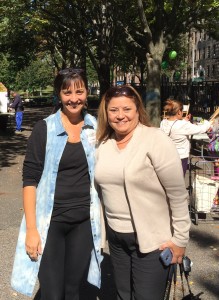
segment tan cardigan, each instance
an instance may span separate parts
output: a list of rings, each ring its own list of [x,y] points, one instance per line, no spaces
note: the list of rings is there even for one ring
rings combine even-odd
[[[188,196],[182,171],[181,161],[174,144],[166,134],[157,128],[147,127],[142,125],[138,125],[135,131],[132,139],[124,172],[124,176],[125,186],[137,235],[140,251],[143,253],[147,253],[159,248],[161,244],[171,239],[174,244],[181,247],[185,247],[189,239],[190,220],[187,200]],[[104,173],[104,159],[110,159],[110,152],[107,150],[109,141],[100,145],[97,151],[97,160],[96,164],[100,163]]]

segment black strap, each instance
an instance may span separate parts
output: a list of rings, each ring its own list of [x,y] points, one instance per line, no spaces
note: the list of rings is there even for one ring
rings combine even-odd
[[[172,280],[174,283],[174,295],[173,299],[175,299],[175,290],[176,286],[177,270],[177,264],[171,264],[169,270],[167,282],[166,288],[164,296],[164,300],[168,300],[170,295],[171,286],[172,284]]]
[[[185,293],[184,291],[183,276],[184,275],[186,280],[189,292],[190,295],[193,296],[194,296],[191,290],[190,284],[188,278],[189,275],[187,271],[186,273],[183,269],[183,265],[181,264],[179,264],[180,270],[181,283],[183,295],[183,297],[185,296],[184,293]]]
[[[185,271],[183,267],[183,264],[179,264],[180,273],[181,281],[181,285],[183,297],[182,299],[199,300],[201,300],[200,296],[204,293],[202,292],[198,293],[200,294],[195,295],[192,293],[190,284],[188,279],[190,271]],[[172,282],[173,282],[174,285],[173,298],[170,299],[176,300],[179,298],[176,298],[176,292],[177,272],[177,264],[172,264],[169,269],[168,279],[167,280],[167,284],[164,297],[163,299],[165,300],[169,300],[170,298],[170,294]],[[184,286],[183,279],[184,275],[187,283],[189,293],[190,294],[185,296],[185,291]]]
[[[177,299],[176,296],[176,291],[177,273],[177,264],[171,264],[169,271],[167,282],[167,284],[164,297],[163,299],[165,300],[169,300],[172,283],[173,281],[174,287],[173,294],[173,298],[171,299],[175,300]],[[181,285],[183,297],[185,297],[185,291],[184,287],[183,278],[185,276],[189,292],[189,294],[191,297],[191,299],[195,299],[197,298],[194,298],[194,294],[192,293],[188,278],[188,276],[189,274],[183,270],[183,265],[181,264],[179,264],[180,273],[181,281]],[[202,293],[198,294],[201,295]],[[198,297],[197,299],[199,299]]]

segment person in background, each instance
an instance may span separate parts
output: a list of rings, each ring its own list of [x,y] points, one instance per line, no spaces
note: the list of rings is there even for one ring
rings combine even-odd
[[[20,96],[17,92],[12,91],[11,94],[13,97],[13,102],[10,104],[9,109],[10,110],[14,109],[15,111],[16,130],[15,132],[18,133],[22,131],[22,126],[23,116],[24,108],[22,102],[22,100]]]
[[[210,161],[211,159],[213,161],[214,171],[214,178],[215,180],[219,180],[219,117],[217,116],[212,120],[212,124],[210,129],[207,133],[209,138],[209,142],[207,146],[207,152],[210,157]],[[211,209],[211,213],[215,213],[214,212],[218,213],[219,211],[219,188],[213,200],[213,201]]]
[[[173,255],[172,263],[181,263],[189,237],[190,220],[187,201],[188,193],[186,189],[180,160],[175,146],[167,136],[158,128],[151,128],[140,96],[134,88],[126,86],[112,87],[106,92],[101,101],[98,113],[98,123],[97,134],[98,146],[96,156],[95,179],[99,187],[105,210],[109,247],[117,292],[117,299],[124,300],[134,299],[139,300],[161,300],[164,296],[169,268],[163,266],[159,258],[162,250],[169,247]]]
[[[211,127],[207,133],[209,138],[209,142],[207,146],[208,151],[208,155],[212,157],[219,157],[219,117],[217,117],[212,120]]]
[[[16,251],[11,283],[14,289],[26,295],[31,296],[38,275],[40,286],[41,300],[79,300],[79,288],[83,277],[89,266],[88,281],[100,288],[100,265],[102,258],[100,246],[100,202],[94,184],[94,155],[96,140],[96,119],[83,111],[87,100],[87,79],[83,70],[69,68],[60,71],[56,77],[54,83],[55,92],[61,101],[61,108],[55,113],[36,123],[28,142],[23,168],[23,192],[24,216],[21,227]]]
[[[188,160],[190,152],[190,140],[189,142],[190,135],[199,134],[207,132],[211,125],[210,121],[204,120],[203,124],[197,125],[193,124],[189,121],[190,115],[184,118],[183,117],[183,103],[177,100],[169,99],[165,102],[164,109],[166,117],[161,121],[160,126],[161,130],[165,132],[172,140],[176,146],[178,152],[182,163],[183,172],[185,177],[187,168]]]

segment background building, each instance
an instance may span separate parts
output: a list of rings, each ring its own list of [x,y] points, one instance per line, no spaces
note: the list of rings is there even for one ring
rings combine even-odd
[[[191,75],[194,80],[198,79],[210,81],[219,81],[219,41],[215,40],[203,31],[194,30],[190,32],[189,37],[188,63],[191,67]]]

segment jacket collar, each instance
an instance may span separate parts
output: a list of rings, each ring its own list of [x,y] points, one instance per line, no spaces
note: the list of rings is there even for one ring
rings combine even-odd
[[[58,135],[62,135],[66,134],[65,130],[62,124],[61,117],[61,109],[60,109],[52,116],[54,116],[55,126],[56,134]],[[84,124],[82,128],[82,130],[85,129],[92,129],[94,128],[94,124],[93,124],[91,115],[84,111],[83,112]]]

